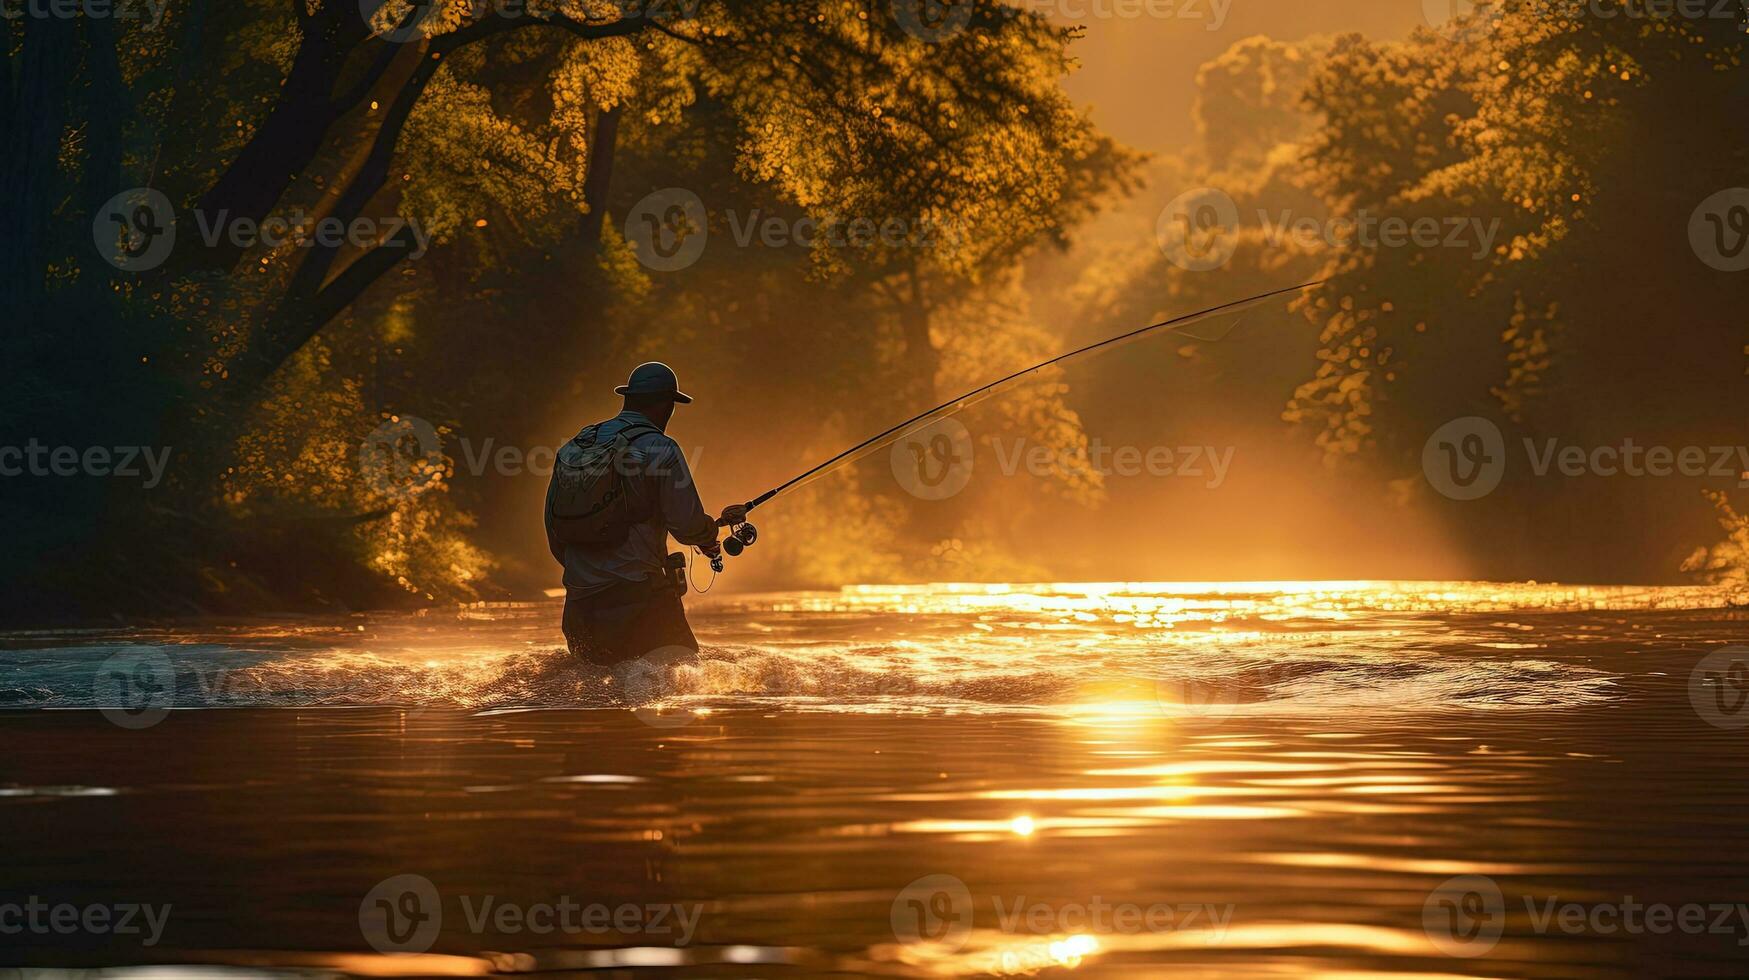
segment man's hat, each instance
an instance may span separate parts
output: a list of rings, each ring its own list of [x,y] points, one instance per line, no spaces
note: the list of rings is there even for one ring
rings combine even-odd
[[[663,395],[680,404],[690,404],[694,399],[678,390],[677,374],[663,362],[650,362],[640,365],[632,371],[627,383],[614,389],[616,393],[622,395]]]

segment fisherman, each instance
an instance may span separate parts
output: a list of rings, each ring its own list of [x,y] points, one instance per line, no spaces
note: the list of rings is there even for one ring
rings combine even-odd
[[[616,393],[624,397],[622,411],[612,418],[585,428],[560,450],[545,514],[549,548],[562,567],[567,597],[561,626],[572,654],[602,665],[612,665],[662,650],[669,656],[678,648],[696,654],[697,644],[682,606],[687,576],[678,553],[664,560],[667,535],[713,559],[719,555],[718,528],[742,522],[746,505],[729,506],[716,521],[705,511],[682,452],[664,432],[677,404],[690,404],[693,399],[679,390],[676,372],[661,362],[640,364]]]

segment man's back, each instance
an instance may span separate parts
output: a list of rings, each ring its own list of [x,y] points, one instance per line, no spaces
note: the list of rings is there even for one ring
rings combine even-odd
[[[649,516],[632,526],[623,543],[601,549],[552,543],[555,555],[564,565],[563,583],[570,598],[587,598],[630,583],[661,583],[668,533],[684,544],[703,545],[716,539],[715,523],[704,510],[685,459],[677,444],[646,416],[630,409],[586,429],[577,438],[601,442],[628,431],[631,450],[626,461],[626,490],[632,501],[632,512]]]
[[[614,514],[630,513],[633,521],[625,538],[610,546],[559,545],[555,530],[554,491],[549,491],[547,530],[550,550],[563,566],[567,595],[562,626],[570,651],[595,663],[610,664],[661,653],[699,649],[686,617],[680,589],[670,588],[664,571],[667,534],[713,558],[721,554],[717,542],[718,522],[705,513],[685,457],[664,431],[677,405],[691,404],[692,398],[680,391],[674,370],[657,361],[640,365],[615,392],[625,398],[622,413],[579,434],[592,444],[624,436],[626,444],[613,447],[626,478],[620,482],[632,507]],[[737,505],[724,509],[723,524],[744,519],[745,508]],[[613,534],[571,537],[583,541],[608,540]],[[560,453],[574,450],[574,442]]]

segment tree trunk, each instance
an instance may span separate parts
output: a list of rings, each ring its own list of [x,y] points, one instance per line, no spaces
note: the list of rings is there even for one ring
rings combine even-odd
[[[617,132],[623,107],[617,106],[600,113],[591,141],[584,187],[584,197],[587,210],[580,230],[582,239],[590,248],[592,255],[599,245],[610,198],[613,161],[616,147]]]
[[[32,19],[26,28],[17,85],[7,108],[9,140],[4,169],[4,184],[7,190],[3,214],[7,233],[0,236],[0,294],[9,309],[16,310],[39,299],[50,257],[46,254],[59,175],[58,157],[67,119],[67,83],[77,62],[77,20],[53,17]]]
[[[938,403],[937,386],[940,358],[930,336],[930,311],[924,295],[921,277],[914,267],[905,274],[904,295],[898,313],[905,343],[905,369],[907,386],[916,402],[918,412]]]
[[[275,105],[259,129],[197,205],[209,221],[249,219],[257,222],[268,215],[292,181],[308,167],[319,151],[324,137],[345,109],[335,98],[335,88],[348,55],[363,37],[362,24],[354,37],[344,16],[331,14],[305,20],[303,38]],[[181,268],[231,269],[244,252],[225,235],[212,248],[182,250]],[[191,245],[200,241],[196,236],[186,236]]]
[[[930,336],[931,311],[925,294],[921,275],[913,264],[901,286],[902,296],[898,312],[905,343],[903,367],[908,402],[900,410],[907,416],[935,406],[941,400],[938,384],[941,357]],[[942,500],[915,502],[910,510],[909,533],[919,541],[931,545],[957,536],[965,514],[965,496],[957,494]]]
[[[110,17],[81,18],[87,45],[87,59],[92,79],[86,99],[87,121],[87,149],[81,177],[82,208],[77,209],[86,216],[86,224],[95,219],[99,208],[122,187],[123,135],[131,102],[117,62],[115,23]],[[71,243],[87,236],[88,229],[82,225],[65,229],[63,234]],[[91,270],[97,274],[107,271],[95,264]]]

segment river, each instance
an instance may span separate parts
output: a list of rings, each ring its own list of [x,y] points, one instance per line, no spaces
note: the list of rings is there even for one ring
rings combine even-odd
[[[1743,975],[1749,965],[1749,703],[1744,615],[1712,589],[1333,582],[854,587],[837,592],[710,596],[692,606],[703,660],[612,671],[579,668],[556,643],[557,602],[481,605],[443,611],[0,635],[1,965],[128,976],[563,975],[641,968],[668,975],[1509,976]]]

